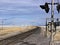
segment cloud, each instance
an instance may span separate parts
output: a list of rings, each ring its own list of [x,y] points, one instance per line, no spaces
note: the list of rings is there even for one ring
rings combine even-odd
[[[4,4],[11,4],[22,5],[22,6],[25,5],[33,5],[35,3],[32,3],[32,0],[0,0],[1,3]]]
[[[0,13],[1,11],[0,15],[14,15],[12,14],[16,15],[20,14],[18,15],[22,14],[20,15],[26,14],[24,15],[29,14],[31,14],[38,8],[36,4],[36,7],[34,1],[30,0],[0,0],[1,4],[0,5]]]
[[[14,25],[12,24],[17,25],[23,25],[24,23],[24,25],[28,24],[32,24],[37,22],[36,18],[34,21],[34,19],[30,19],[22,18],[15,17],[17,18],[9,19],[0,21],[1,25],[2,23],[2,21],[4,21],[4,25]]]
[[[39,18],[43,18],[50,17],[50,13],[51,13],[50,11],[47,15],[44,10],[43,10],[39,7],[41,4],[45,4],[45,2],[51,2],[51,0],[0,0],[0,18],[4,18],[2,19],[7,18],[15,17],[15,19],[10,19],[6,20],[6,22],[4,23],[9,24],[15,24],[13,23],[17,24],[34,24],[34,25],[39,23],[39,24],[43,22],[44,22],[45,19],[43,20]],[[56,11],[55,10],[56,15],[57,15]],[[60,15],[57,16],[58,18],[59,16]],[[56,0],[55,2],[57,2]],[[18,19],[18,17],[19,17],[19,18]],[[26,23],[24,23],[24,22],[25,22]]]

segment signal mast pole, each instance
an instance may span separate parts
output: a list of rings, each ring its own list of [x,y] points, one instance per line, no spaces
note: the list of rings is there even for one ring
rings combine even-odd
[[[54,45],[54,38],[53,40],[54,36],[53,32],[54,28],[54,0],[51,0],[51,34],[50,39],[51,37],[50,41],[50,45]]]

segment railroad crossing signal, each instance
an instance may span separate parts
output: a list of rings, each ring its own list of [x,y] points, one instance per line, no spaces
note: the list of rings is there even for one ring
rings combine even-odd
[[[58,14],[60,11],[60,3],[59,5],[58,3],[57,8]]]
[[[45,5],[40,5],[40,6],[43,10],[44,8],[47,14],[49,12],[49,8],[48,3],[45,3]]]
[[[48,4],[52,5],[52,3],[47,3],[46,1],[45,5],[40,5],[41,8],[46,10],[44,11],[47,13],[48,13],[50,8],[49,7],[48,5],[50,5]],[[58,4],[56,7],[59,14],[60,12],[60,4],[58,3],[54,3],[54,5]]]
[[[54,3],[54,0],[51,0],[51,3],[47,3],[46,1],[45,5],[40,5],[40,6],[43,10],[44,8],[47,14],[49,12],[49,8],[48,4],[51,5],[51,20],[52,18],[51,23],[51,32],[50,41],[50,45],[54,45],[54,37],[53,39],[54,35],[53,31],[55,30],[54,27],[54,5],[57,4],[57,8],[56,6],[58,13],[60,13],[60,4],[58,3]]]

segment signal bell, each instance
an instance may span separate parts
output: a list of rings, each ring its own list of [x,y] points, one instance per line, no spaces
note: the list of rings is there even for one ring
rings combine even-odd
[[[45,9],[46,13],[48,13],[50,8],[49,9],[48,3],[45,3],[45,5],[41,5],[39,6],[43,9]]]

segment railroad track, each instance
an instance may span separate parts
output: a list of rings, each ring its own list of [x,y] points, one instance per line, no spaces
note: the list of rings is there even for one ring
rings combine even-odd
[[[3,40],[0,40],[0,45],[14,45],[14,44],[19,42],[22,43],[28,43],[23,41],[23,40],[31,35],[40,29],[40,27],[38,27],[34,29],[24,33],[16,35],[12,37],[7,38]],[[32,45],[34,45],[33,43]]]

